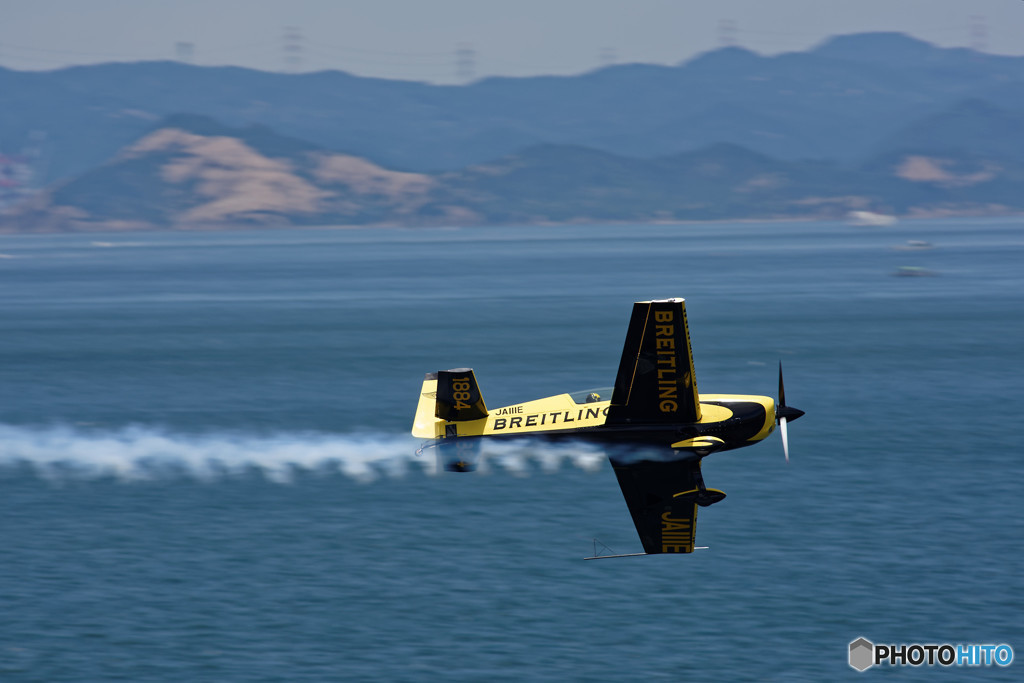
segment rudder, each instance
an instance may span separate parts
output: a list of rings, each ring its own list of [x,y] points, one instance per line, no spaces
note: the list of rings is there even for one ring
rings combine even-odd
[[[437,388],[435,410],[435,417],[448,421],[462,421],[482,419],[489,414],[483,399],[473,370],[469,368],[462,368],[437,372]]]

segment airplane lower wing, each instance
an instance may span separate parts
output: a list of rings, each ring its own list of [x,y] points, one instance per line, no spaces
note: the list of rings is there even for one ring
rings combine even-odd
[[[668,461],[611,462],[644,549],[646,554],[675,553],[691,553],[694,549],[697,507],[713,504],[726,497],[723,492],[705,488],[701,474],[699,459]]]

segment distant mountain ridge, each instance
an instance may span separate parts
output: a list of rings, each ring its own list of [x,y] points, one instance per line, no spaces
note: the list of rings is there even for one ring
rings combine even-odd
[[[1024,112],[1024,58],[994,56],[963,49],[944,49],[897,33],[837,36],[810,51],[765,57],[736,47],[712,51],[675,67],[637,64],[616,65],[573,77],[488,78],[462,87],[357,77],[340,71],[284,75],[234,67],[201,67],[171,62],[96,65],[45,72],[0,71],[0,151],[12,152],[34,135],[45,136],[45,168],[41,171],[47,182],[71,178],[101,164],[167,116],[183,111],[208,116],[234,128],[258,124],[321,148],[369,159],[387,168],[424,173],[453,171],[508,155],[535,144],[580,145],[622,156],[654,158],[697,149],[723,141],[783,160],[817,159],[855,165],[881,152],[887,141],[915,122],[936,115],[965,100],[977,100],[1011,113]]]
[[[459,170],[423,173],[390,169],[366,159],[331,151],[258,125],[235,128],[199,115],[174,115],[159,123],[98,167],[55,186],[13,210],[0,213],[0,232],[208,229],[304,225],[458,225],[599,222],[629,222],[785,218],[842,218],[852,211],[907,215],[989,214],[1024,212],[1024,165],[997,147],[964,151],[946,145],[937,154],[929,148],[959,116],[1013,126],[1015,114],[969,100],[917,124],[914,139],[857,167],[831,162],[780,160],[731,143],[716,143],[696,150],[650,159],[623,156],[583,146],[542,144]]]

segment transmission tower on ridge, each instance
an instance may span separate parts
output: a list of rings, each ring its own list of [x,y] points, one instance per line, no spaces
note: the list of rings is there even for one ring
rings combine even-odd
[[[476,52],[471,43],[458,43],[456,51],[456,78],[463,83],[469,83],[475,76]]]
[[[987,22],[985,17],[980,15],[972,15],[970,18],[970,33],[971,41],[970,48],[977,52],[986,52],[988,45],[988,35]]]
[[[193,62],[195,47],[194,43],[189,41],[179,41],[175,43],[175,53],[178,61],[183,63],[190,64]]]
[[[296,73],[301,69],[303,57],[303,39],[301,31],[298,27],[290,26],[285,27],[283,37],[283,51],[285,67],[285,71],[292,73]]]
[[[730,19],[719,19],[718,30],[719,42],[722,47],[734,47],[736,44],[736,36],[738,29],[736,20]]]

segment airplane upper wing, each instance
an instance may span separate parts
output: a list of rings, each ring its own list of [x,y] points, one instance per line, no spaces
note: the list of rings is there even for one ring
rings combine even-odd
[[[606,424],[645,423],[691,423],[700,421],[701,413],[697,387],[694,377],[693,362],[684,299],[635,302],[612,395]]]
[[[613,467],[645,552],[649,554],[664,553],[690,553],[694,550],[698,489],[702,484],[699,459],[670,461],[642,461],[626,463],[613,462]]]

